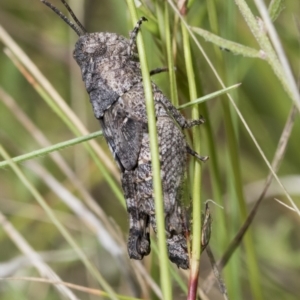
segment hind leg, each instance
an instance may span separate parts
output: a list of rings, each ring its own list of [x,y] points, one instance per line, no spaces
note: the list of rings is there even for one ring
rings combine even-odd
[[[192,149],[191,149],[189,145],[186,146],[187,153],[195,157],[201,161],[203,162],[207,161],[209,157],[207,156],[202,156],[200,155]]]
[[[134,180],[134,171],[124,171],[121,177],[122,185],[126,202],[127,208],[129,215],[129,228],[128,247],[128,251],[130,258],[141,260],[144,255],[148,255],[150,252],[149,224],[149,218],[140,214],[137,201]]]

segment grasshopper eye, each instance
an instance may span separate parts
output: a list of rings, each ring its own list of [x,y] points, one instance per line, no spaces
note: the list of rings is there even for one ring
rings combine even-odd
[[[83,52],[90,54],[97,55],[102,55],[106,52],[107,48],[105,44],[95,42],[93,43],[89,43],[83,46]]]

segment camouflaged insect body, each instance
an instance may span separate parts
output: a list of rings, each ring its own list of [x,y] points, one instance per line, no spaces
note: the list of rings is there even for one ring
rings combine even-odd
[[[82,70],[82,76],[86,86],[95,115],[99,120],[110,149],[121,171],[121,179],[129,215],[130,230],[128,241],[128,249],[130,257],[136,259],[141,259],[150,252],[149,223],[156,232],[155,207],[153,196],[153,189],[150,148],[147,121],[147,116],[142,79],[139,63],[134,60],[132,56],[128,55],[130,44],[129,40],[112,33],[96,33],[81,37],[75,45],[74,57]],[[155,104],[162,182],[163,186],[168,250],[170,259],[183,269],[189,268],[186,241],[183,231],[180,210],[180,192],[186,161],[186,142],[183,134],[167,110],[163,103],[170,107],[170,102],[153,83],[153,93]],[[185,124],[183,116],[180,121]],[[176,115],[181,116],[176,111]]]
[[[129,256],[134,259],[141,259],[150,253],[150,223],[156,233],[155,206],[154,202],[150,148],[145,101],[140,65],[136,58],[135,39],[141,24],[146,18],[141,18],[127,39],[114,33],[87,33],[77,19],[73,17],[79,28],[65,17],[47,1],[41,0],[63,18],[79,35],[73,55],[81,70],[84,83],[92,105],[95,117],[99,120],[108,145],[121,172],[121,181],[129,216],[129,227],[128,248]],[[181,190],[187,156],[187,152],[201,159],[187,144],[182,129],[203,123],[202,119],[188,122],[162,93],[156,85],[152,83],[153,94],[155,109],[161,170],[168,253],[170,260],[179,267],[185,269],[189,268],[189,261],[183,216],[181,212]],[[66,7],[70,10],[66,3],[62,0]]]

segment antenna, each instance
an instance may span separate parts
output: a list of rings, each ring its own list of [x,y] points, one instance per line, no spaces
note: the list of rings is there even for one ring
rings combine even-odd
[[[61,1],[67,9],[71,15],[77,26],[70,20],[58,9],[46,0],[39,0],[42,2],[50,8],[66,23],[76,32],[78,36],[82,36],[83,35],[87,32],[83,26],[77,18],[72,10],[69,6],[65,1],[66,0],[61,0]]]
[[[82,32],[86,33],[87,32],[86,30],[81,23],[77,18],[76,16],[70,7],[66,2],[65,0],[61,0],[61,1],[67,9],[72,17],[76,24],[81,28]]]

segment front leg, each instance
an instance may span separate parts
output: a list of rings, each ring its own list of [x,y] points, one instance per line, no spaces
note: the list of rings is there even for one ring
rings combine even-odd
[[[130,40],[129,44],[128,51],[127,50],[129,56],[133,56],[135,47],[136,47],[136,41],[137,35],[143,22],[145,21],[149,21],[144,17],[141,17],[138,21],[136,25],[130,33]]]

